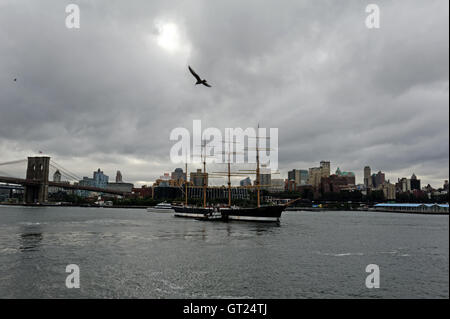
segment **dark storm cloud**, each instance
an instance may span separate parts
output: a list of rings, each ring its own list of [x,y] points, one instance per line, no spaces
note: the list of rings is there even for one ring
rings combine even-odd
[[[177,126],[192,129],[192,119],[201,119],[203,127],[254,127],[258,121],[265,127],[279,127],[279,157],[282,174],[288,169],[315,167],[321,159],[331,160],[333,167],[355,171],[360,182],[364,165],[371,165],[373,169],[386,171],[391,179],[416,173],[424,181],[439,186],[448,176],[448,66],[448,1],[377,1],[381,9],[381,29],[371,31],[365,27],[365,3],[358,1],[144,1],[78,1],[81,11],[81,29],[69,30],[64,26],[66,4],[59,1],[0,1],[0,162],[23,157],[42,150],[79,175],[88,175],[99,166],[112,177],[118,168],[129,181],[149,181],[177,166],[169,162],[170,131]],[[171,23],[177,26],[179,38],[174,52],[157,44],[162,26]],[[189,63],[213,85],[212,89],[195,87],[193,77],[186,71]]]

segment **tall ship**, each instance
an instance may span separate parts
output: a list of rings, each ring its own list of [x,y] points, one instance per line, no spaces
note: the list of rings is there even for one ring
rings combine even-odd
[[[297,199],[285,204],[261,205],[261,190],[261,186],[260,168],[259,143],[257,134],[256,151],[256,170],[250,171],[256,175],[255,185],[257,198],[255,207],[240,207],[232,204],[231,195],[231,176],[236,174],[231,172],[230,166],[231,164],[229,151],[228,156],[228,168],[227,172],[228,182],[228,204],[224,207],[208,207],[206,204],[206,152],[203,156],[203,207],[193,206],[188,206],[188,191],[187,180],[185,183],[185,203],[181,206],[174,206],[175,214],[176,217],[185,217],[196,218],[202,220],[216,220],[227,221],[231,220],[265,222],[279,222],[283,211],[291,204],[299,199]],[[187,175],[187,163],[186,165],[186,177]],[[249,174],[247,173],[237,173],[239,174]],[[258,129],[259,132],[259,124]]]

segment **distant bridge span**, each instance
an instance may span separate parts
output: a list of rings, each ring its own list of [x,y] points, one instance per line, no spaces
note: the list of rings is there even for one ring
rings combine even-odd
[[[61,188],[66,189],[83,190],[110,194],[123,196],[127,194],[123,192],[106,188],[101,188],[89,186],[77,185],[72,184],[49,181],[46,184],[49,186]],[[5,183],[21,185],[26,186],[37,186],[43,183],[39,180],[29,179],[23,179],[11,177],[0,176],[0,182]]]
[[[49,181],[49,177],[50,157],[46,156],[36,156],[34,157],[28,157],[27,162],[26,177],[25,179],[5,176],[0,176],[0,182],[19,185],[22,185],[24,189],[24,202],[28,204],[37,203],[46,203],[48,200],[48,187],[55,187],[63,189],[82,190],[117,195],[124,196],[128,193],[119,190],[74,184],[65,183],[59,182]],[[21,160],[19,161],[15,161],[4,163],[0,163],[2,165],[25,161]]]

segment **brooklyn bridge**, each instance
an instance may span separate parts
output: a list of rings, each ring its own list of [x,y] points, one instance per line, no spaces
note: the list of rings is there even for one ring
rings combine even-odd
[[[0,171],[0,183],[7,183],[0,186],[0,187],[10,189],[18,188],[24,190],[24,203],[29,204],[45,204],[48,200],[48,193],[49,187],[54,187],[64,189],[80,190],[124,196],[128,194],[117,190],[81,185],[75,182],[81,179],[77,177],[77,176],[53,161],[47,156],[36,156],[21,160],[5,162],[0,164],[2,171]],[[26,162],[26,171],[25,178],[21,178],[10,176],[1,176],[7,174],[4,172],[5,167]],[[50,181],[49,176],[51,169],[58,170],[68,179],[74,181],[74,183],[64,182]]]

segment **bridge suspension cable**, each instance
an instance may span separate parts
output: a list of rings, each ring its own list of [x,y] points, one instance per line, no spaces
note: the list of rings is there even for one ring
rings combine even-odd
[[[76,178],[81,179],[78,175],[65,168],[61,165],[52,160],[51,159],[51,163],[56,166],[59,167],[66,172],[72,175],[73,176],[78,177]]]
[[[27,159],[23,159],[19,160],[11,161],[0,163],[0,167],[1,166],[16,164],[26,162],[27,162]]]
[[[69,181],[79,181],[79,179],[73,176],[66,175],[66,173],[65,173],[56,167],[51,165],[50,166],[50,170],[51,174],[54,174],[57,170],[60,173],[62,180]]]
[[[52,160],[51,161],[50,166],[60,171],[61,175],[63,175],[68,178],[76,181],[78,181],[82,179],[74,173],[66,169],[57,163]]]
[[[67,173],[59,168],[53,165],[50,165],[51,168],[54,169],[54,173],[55,171],[59,171],[62,177],[63,177],[68,180],[78,181],[81,180],[77,177]]]

